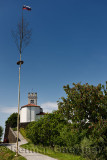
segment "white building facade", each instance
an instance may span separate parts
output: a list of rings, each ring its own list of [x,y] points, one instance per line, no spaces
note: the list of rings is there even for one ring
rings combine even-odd
[[[21,107],[20,112],[20,123],[26,123],[34,121],[36,121],[45,115],[45,113],[44,113],[42,108],[41,107],[37,105],[37,93],[28,93],[28,104]]]

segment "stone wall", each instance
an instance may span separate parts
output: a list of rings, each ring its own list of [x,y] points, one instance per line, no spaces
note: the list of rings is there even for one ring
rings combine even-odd
[[[9,143],[16,143],[17,141],[17,136],[14,132],[10,126],[9,131],[8,137]]]
[[[16,143],[17,141],[17,135],[9,125],[8,123],[5,128],[4,142],[5,143]],[[19,126],[21,128],[26,128],[26,126],[31,122],[26,122],[28,123],[20,123]]]
[[[4,139],[4,143],[16,143],[17,140],[17,136],[9,125],[6,125]]]

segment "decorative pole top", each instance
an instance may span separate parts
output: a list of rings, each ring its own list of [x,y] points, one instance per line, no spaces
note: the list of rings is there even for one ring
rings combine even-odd
[[[23,61],[19,61],[18,60],[17,65],[21,65],[25,62]]]

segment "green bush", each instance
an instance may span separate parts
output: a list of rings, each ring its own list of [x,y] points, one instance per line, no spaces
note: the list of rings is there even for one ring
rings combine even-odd
[[[82,155],[87,158],[89,159],[96,160],[94,159],[99,160],[106,160],[107,158],[107,135],[106,137],[107,131],[107,126],[105,122],[107,122],[102,120],[97,123],[98,124],[93,124],[93,127],[89,128],[92,130],[90,136],[89,134],[89,138],[84,137],[84,138],[81,142],[81,147]]]
[[[91,148],[91,142],[88,138],[84,137],[84,138],[81,142],[80,147],[81,145],[81,152],[82,156],[90,159],[92,157]]]
[[[90,140],[92,141],[92,145],[91,146],[95,148],[96,148],[97,154],[96,153],[96,158],[100,160],[100,159],[102,160],[106,160],[107,158],[107,121],[105,120],[101,120],[96,124],[94,125],[92,133],[90,136]]]
[[[74,145],[79,143],[79,134],[78,130],[73,129],[71,128],[71,124],[70,124],[63,126],[63,127],[60,132],[60,136],[64,142],[64,145],[68,147],[72,147],[71,146],[73,147]]]
[[[26,133],[27,138],[31,139],[31,141],[35,144],[41,144],[49,146],[54,146],[55,144],[59,144],[59,145],[63,142],[61,141],[60,140],[60,132],[63,127],[67,122],[61,118],[59,114],[52,113],[50,114],[49,114],[45,116],[36,122],[32,122],[27,126]]]

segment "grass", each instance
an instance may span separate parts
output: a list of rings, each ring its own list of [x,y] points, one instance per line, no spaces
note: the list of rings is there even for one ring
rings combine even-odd
[[[26,136],[26,132],[24,128],[20,128],[20,132],[25,139],[29,142],[31,142],[30,139],[29,140]]]
[[[58,152],[55,148],[54,152],[50,147],[44,147],[40,145],[35,145],[31,143],[26,143],[28,144],[21,145],[20,147],[27,149],[31,151],[36,152],[47,155],[51,157],[55,158],[59,160],[86,160],[80,156],[73,155],[69,153],[64,153]]]
[[[13,128],[12,127],[13,131],[17,131],[17,127]]]
[[[16,153],[10,150],[6,147],[4,146],[0,146],[0,160],[27,160],[25,158],[19,155],[17,156],[19,157],[15,157],[15,155]]]
[[[26,137],[26,132],[24,128],[20,128],[20,132],[25,139]]]

